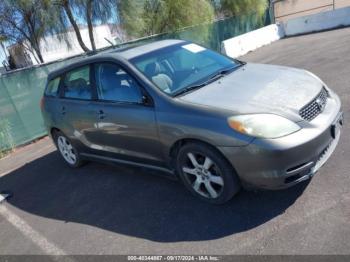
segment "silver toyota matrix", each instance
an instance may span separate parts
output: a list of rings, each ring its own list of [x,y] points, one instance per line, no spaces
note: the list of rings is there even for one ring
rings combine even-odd
[[[308,71],[281,66],[246,63],[232,59],[193,43],[180,40],[165,40],[139,46],[107,51],[85,57],[70,65],[50,73],[41,106],[46,127],[64,160],[68,165],[75,168],[90,160],[97,160],[157,169],[179,177],[190,192],[202,199],[215,204],[224,203],[233,197],[241,187],[272,189],[287,188],[312,177],[327,160],[337,146],[343,121],[340,99],[323,81]]]

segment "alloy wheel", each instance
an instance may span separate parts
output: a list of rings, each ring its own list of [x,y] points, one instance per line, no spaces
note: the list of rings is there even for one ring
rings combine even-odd
[[[187,181],[191,184],[192,188],[199,194],[207,198],[212,199],[218,198],[222,192],[224,187],[224,182],[223,178],[219,169],[213,160],[207,156],[202,154],[189,152],[187,156],[186,160],[182,167],[182,170],[185,176]]]
[[[60,152],[63,157],[69,164],[73,165],[76,163],[77,159],[77,157],[75,151],[73,147],[67,138],[63,136],[59,136],[57,139],[57,144]]]

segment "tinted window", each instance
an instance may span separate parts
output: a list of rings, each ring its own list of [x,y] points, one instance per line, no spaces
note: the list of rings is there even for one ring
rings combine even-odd
[[[59,77],[49,81],[49,83],[48,83],[45,91],[45,95],[48,96],[57,96],[58,90],[60,79]]]
[[[71,71],[66,74],[64,82],[64,96],[68,98],[85,99],[91,99],[91,89],[89,71],[89,66],[86,66],[79,68]]]
[[[117,65],[108,63],[104,63],[102,64],[97,64],[95,67],[95,73],[96,85],[99,99],[109,101],[121,102],[138,103],[142,102],[142,95],[138,83],[126,72]]]
[[[242,64],[239,62],[228,58],[213,51],[198,45],[189,43],[182,43],[179,44],[160,49],[132,59],[131,62],[149,79],[160,89],[169,94],[175,95],[188,87],[202,84],[209,80],[213,75],[218,74],[222,71],[232,72]]]

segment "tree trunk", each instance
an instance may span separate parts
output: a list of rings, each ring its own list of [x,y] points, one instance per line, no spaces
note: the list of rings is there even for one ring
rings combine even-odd
[[[37,57],[37,53],[32,49],[34,48],[25,47],[26,49],[27,50],[32,54],[34,58],[38,65],[39,63],[40,65],[40,62],[38,58]]]
[[[44,63],[44,61],[43,57],[41,53],[40,46],[37,38],[36,37],[35,35],[33,41],[32,45],[35,52],[40,62],[40,63]]]
[[[29,41],[34,50],[37,55],[38,59],[39,59],[40,63],[44,63],[44,60],[41,53],[39,41],[40,41],[36,31],[35,29],[35,25],[34,25],[32,20],[29,19],[30,16],[24,17],[24,19],[27,26],[29,33]],[[34,12],[30,13],[33,14],[33,13]]]
[[[87,5],[86,13],[88,28],[89,36],[91,44],[92,49],[95,51],[96,49],[94,38],[93,32],[92,17],[92,4],[93,0],[88,0]]]
[[[28,46],[25,42],[25,40],[22,44],[25,50],[26,50],[31,53],[33,57],[37,63],[38,64],[40,64],[40,62],[38,58],[37,59],[37,55],[31,43],[29,42],[28,41]]]
[[[40,62],[40,63],[44,63],[44,60],[41,53],[40,49],[36,48],[34,48],[36,54]]]
[[[79,43],[79,44],[84,51],[85,52],[91,51],[86,47],[86,46],[83,41],[81,36],[79,28],[75,21],[71,10],[69,4],[69,0],[67,0],[63,2],[63,7],[67,15],[69,20],[73,27],[76,34],[77,39]]]

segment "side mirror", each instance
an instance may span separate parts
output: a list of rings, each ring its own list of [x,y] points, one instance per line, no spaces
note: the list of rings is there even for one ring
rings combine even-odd
[[[151,101],[149,97],[145,95],[142,95],[141,102],[143,105],[151,105]]]

